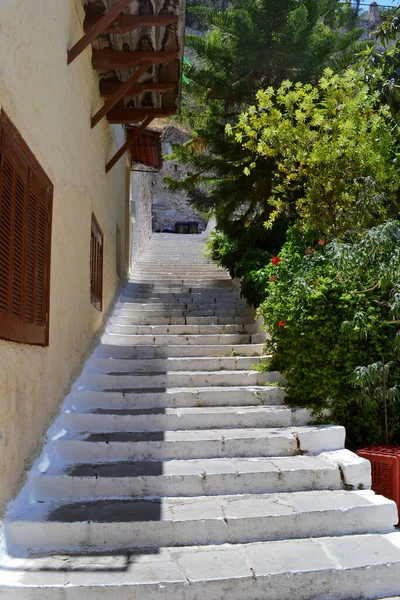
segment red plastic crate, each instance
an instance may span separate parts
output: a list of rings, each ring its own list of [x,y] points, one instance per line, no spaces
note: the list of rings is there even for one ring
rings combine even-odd
[[[397,505],[399,517],[400,521],[400,448],[396,446],[371,446],[356,452],[361,457],[369,460],[371,464],[372,480],[372,488],[374,492],[394,501]]]

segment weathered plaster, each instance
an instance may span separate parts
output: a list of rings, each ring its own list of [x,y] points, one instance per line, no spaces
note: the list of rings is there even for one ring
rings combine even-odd
[[[119,281],[116,274],[116,225],[118,221],[123,240],[125,236],[126,206],[126,164],[122,159],[107,177],[104,166],[121,142],[121,127],[110,129],[104,120],[94,130],[90,130],[90,116],[103,104],[99,94],[97,76],[90,64],[91,49],[86,50],[72,65],[67,66],[67,49],[81,37],[84,13],[81,2],[72,0],[42,0],[38,2],[22,0],[2,0],[0,27],[0,104],[10,117],[54,184],[50,304],[50,345],[47,349],[0,341],[0,510],[16,490],[26,462],[30,460],[39,444],[41,435],[65,394],[87,351],[95,332],[101,327],[103,315],[91,306],[89,290],[90,213],[94,212],[104,233],[104,306],[106,310],[114,296]]]

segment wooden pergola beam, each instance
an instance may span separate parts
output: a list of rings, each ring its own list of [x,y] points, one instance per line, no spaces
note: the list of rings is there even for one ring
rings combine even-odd
[[[151,63],[143,63],[127,81],[119,86],[119,87],[115,92],[108,100],[104,105],[93,117],[91,121],[91,128],[94,128],[100,121],[126,94],[132,86],[133,84],[137,82],[144,73],[151,67]]]
[[[179,16],[171,15],[132,15],[120,14],[101,32],[104,34],[122,34],[131,32],[140,27],[165,27],[169,25],[173,25],[179,23]],[[88,32],[101,20],[102,16],[100,15],[88,14],[85,19],[84,26],[84,30]]]
[[[144,62],[148,62],[152,64],[159,63],[163,64],[179,58],[179,52],[151,51],[127,51],[121,50],[117,51],[110,49],[105,49],[101,50],[93,50],[92,57],[92,65],[95,70],[123,70],[130,69],[135,66]]]
[[[119,0],[106,14],[102,15],[92,27],[85,34],[68,52],[68,58],[67,63],[69,64],[73,62],[99,35],[103,33],[106,28],[131,4],[132,0]]]
[[[172,115],[178,112],[176,108],[167,109],[163,108],[114,108],[108,112],[107,117],[109,124],[128,124],[137,123],[147,116],[152,119],[159,118],[164,118]]]
[[[138,139],[154,118],[153,116],[146,116],[142,123],[136,129],[136,130],[128,135],[124,144],[123,145],[106,165],[106,173],[108,173],[119,160],[126,152],[133,143]]]
[[[134,85],[126,92],[124,98],[132,98],[144,92],[166,92],[176,88],[179,82],[153,82],[145,82]],[[100,92],[103,97],[110,98],[120,88],[121,84],[119,81],[105,79],[100,82]]]

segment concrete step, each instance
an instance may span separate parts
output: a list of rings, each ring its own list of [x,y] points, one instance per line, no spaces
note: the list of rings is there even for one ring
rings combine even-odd
[[[230,386],[261,386],[268,382],[275,383],[283,383],[283,378],[279,372],[270,372],[260,373],[254,370],[230,371],[181,371],[155,372],[146,372],[130,373],[126,371],[106,373],[108,374],[84,372],[74,385],[74,387],[85,387],[89,389],[112,390],[124,390],[128,391],[143,388],[183,387],[194,388],[217,386],[217,387]]]
[[[191,345],[199,346],[204,345],[219,345],[258,344],[264,342],[264,336],[260,334],[247,334],[243,333],[231,334],[191,334],[187,335],[159,334],[152,335],[150,334],[136,335],[130,334],[106,333],[101,337],[102,344],[119,345]]]
[[[237,429],[249,427],[253,428],[258,427],[264,428],[309,425],[311,418],[309,410],[302,408],[291,408],[279,406],[260,406],[256,407],[197,407],[145,409],[100,409],[84,412],[78,410],[65,412],[60,416],[59,425],[69,431],[89,431],[93,433],[112,432],[165,431],[211,429],[224,429],[228,428]]]
[[[249,324],[226,324],[220,325],[216,324],[198,325],[191,324],[177,325],[139,325],[119,324],[114,322],[114,319],[111,319],[106,328],[106,333],[111,333],[135,335],[166,335],[164,334],[189,336],[194,335],[215,334],[219,335],[228,334],[256,334],[258,330],[257,326],[254,322]]]
[[[219,319],[232,319],[232,323],[236,322],[236,319],[247,318],[250,322],[254,321],[254,313],[250,308],[221,310],[215,304],[215,306],[203,311],[187,305],[181,305],[176,307],[168,306],[164,306],[161,308],[154,308],[150,305],[135,304],[129,308],[116,308],[113,313],[112,317],[148,317],[152,318],[161,317],[167,317],[206,318],[213,317]]]
[[[130,393],[119,391],[93,391],[82,388],[73,390],[64,403],[67,410],[87,410],[93,408],[107,408],[116,409],[186,407],[225,406],[237,406],[282,405],[285,397],[284,388],[272,386],[218,387],[213,386],[200,388],[182,388],[138,389]]]
[[[241,494],[248,493],[275,493],[318,490],[337,490],[342,488],[342,478],[340,470],[333,457],[341,452],[334,452],[329,459],[325,455],[269,458],[244,458],[155,461],[141,461],[83,464],[69,464],[63,467],[53,465],[50,458],[45,454],[35,470],[31,479],[35,498],[41,501],[101,498],[157,496],[162,497],[178,496],[187,497],[207,495]],[[358,472],[353,480],[356,488],[364,479]]]
[[[201,278],[197,279],[197,278],[186,279],[181,277],[172,278],[168,275],[158,276],[155,282],[154,278],[149,279],[148,277],[138,275],[131,279],[127,287],[131,289],[141,285],[150,285],[155,289],[179,287],[207,289],[213,288],[218,290],[237,289],[231,279],[221,278],[222,279],[215,278],[209,279]]]
[[[124,499],[97,500],[65,503],[34,503],[22,514],[13,519],[12,514],[8,516],[6,527],[8,543],[15,548],[24,548],[29,536],[31,552],[42,552],[75,553],[83,550],[95,553],[167,546],[178,546],[256,542],[269,540],[376,533],[388,533],[393,530],[398,518],[396,505],[391,501],[376,495],[371,491],[313,491],[284,494],[248,494],[231,496]]]
[[[225,317],[211,316],[200,317],[187,315],[184,311],[173,311],[181,313],[178,315],[167,315],[165,310],[163,315],[152,315],[148,312],[142,314],[138,313],[131,315],[118,314],[111,317],[109,321],[110,325],[150,325],[154,326],[177,325],[182,326],[186,325],[203,327],[212,325],[219,326],[254,326],[254,318],[249,314],[246,316],[229,316]]]
[[[256,357],[262,355],[264,351],[264,344],[226,344],[212,345],[208,344],[198,345],[178,345],[165,346],[146,345],[144,344],[139,346],[134,344],[129,345],[119,346],[112,344],[101,343],[96,349],[93,356],[98,357],[130,358],[135,359],[137,358],[144,359],[188,357],[224,357],[231,356],[235,357],[244,356]]]
[[[84,372],[89,373],[132,372],[136,373],[145,372],[193,371],[219,371],[248,370],[253,368],[258,365],[265,363],[268,357],[264,355],[255,357],[251,356],[247,357],[240,356],[214,357],[200,356],[202,357],[173,357],[157,359],[98,358],[94,357],[90,358],[86,364]]]
[[[2,571],[0,591],[4,600],[76,600],[84,594],[85,600],[132,600],[133,590],[136,598],[150,600],[198,600],[203,597],[212,600],[286,600],[293,597],[297,600],[358,600],[397,595],[400,588],[400,533],[389,533],[313,538],[237,544],[159,548],[147,551],[139,550],[130,555],[115,555],[88,557],[21,559],[4,558],[1,565]]]
[[[172,293],[166,293],[146,292],[142,291],[131,295],[121,295],[117,307],[126,307],[126,304],[145,303],[149,304],[153,306],[159,304],[162,306],[170,305],[178,308],[183,305],[193,306],[199,309],[206,309],[212,307],[215,303],[222,310],[227,308],[231,309],[236,307],[249,309],[249,306],[245,300],[233,294],[228,294],[224,295],[212,293],[207,294],[201,293],[197,294],[183,293],[178,292]]]
[[[218,311],[216,314],[223,316],[234,314],[238,316],[249,314],[250,308],[246,303],[241,300],[230,299],[220,300],[215,297],[211,297],[205,301],[201,298],[193,298],[177,295],[179,296],[158,297],[138,296],[125,299],[116,303],[116,309],[131,310],[164,310],[162,311],[182,310],[188,312]],[[199,316],[208,316],[205,314]]]
[[[237,429],[161,431],[100,433],[65,433],[57,436],[52,442],[60,457],[70,462],[87,462],[138,460],[159,460],[209,458],[292,456],[303,453],[318,454],[322,452],[343,449],[345,433],[343,428],[338,426],[311,427],[273,428],[269,429],[255,428]]]

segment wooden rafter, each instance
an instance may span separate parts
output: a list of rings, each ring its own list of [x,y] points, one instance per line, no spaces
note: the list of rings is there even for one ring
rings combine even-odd
[[[132,98],[144,92],[167,92],[178,86],[178,82],[153,82],[145,82],[134,85],[125,93],[124,98]],[[108,98],[114,95],[122,84],[118,81],[105,79],[100,82],[100,92],[102,96]]]
[[[93,117],[91,121],[91,127],[94,128],[100,121],[126,94],[129,90],[151,66],[151,64],[146,62],[141,65],[135,72],[125,83],[121,84],[115,92],[108,100],[104,105]]]
[[[131,4],[132,0],[119,0],[106,14],[102,15],[99,19],[87,32],[68,52],[68,65],[72,62],[100,35],[104,32],[104,31],[122,12],[126,8]]]
[[[110,49],[104,49],[102,50],[93,50],[92,57],[92,64],[94,69],[99,70],[123,70],[130,69],[135,66],[144,62],[155,63],[166,63],[179,58],[179,52],[151,51],[127,51],[121,50],[117,51]]]
[[[174,15],[132,15],[120,14],[101,32],[104,34],[122,34],[131,32],[140,27],[165,27],[169,25],[173,25],[179,23],[179,17]],[[102,16],[100,15],[88,14],[84,23],[84,30],[88,32],[101,20]]]
[[[163,108],[115,108],[108,112],[107,117],[109,124],[128,124],[140,122],[144,117],[145,119],[147,115],[153,119],[158,118],[163,118],[175,114],[177,110],[176,108],[167,109]]]
[[[137,140],[152,121],[154,117],[152,116],[146,116],[142,123],[135,129],[136,130],[128,135],[124,144],[107,164],[106,167],[107,174],[119,160],[126,152],[133,143]]]

